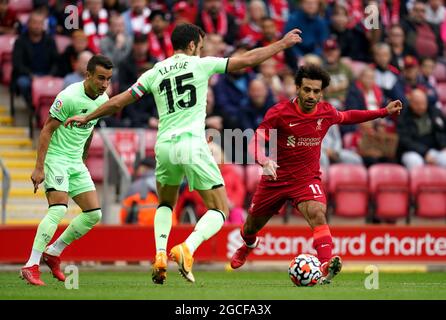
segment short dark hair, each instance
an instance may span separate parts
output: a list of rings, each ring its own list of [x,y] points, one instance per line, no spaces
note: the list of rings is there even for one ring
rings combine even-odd
[[[311,64],[300,67],[298,70],[295,77],[295,84],[300,87],[302,84],[302,80],[305,78],[313,80],[321,80],[322,82],[322,89],[325,89],[330,83],[330,76],[327,71],[326,71],[322,68],[319,66],[312,64]]]
[[[94,73],[96,69],[96,66],[101,66],[108,70],[113,68],[113,64],[111,60],[107,57],[103,55],[97,54],[99,55],[94,55],[88,62],[87,67],[87,71],[90,73]]]
[[[176,26],[172,33],[171,38],[172,45],[174,50],[185,50],[190,42],[193,41],[195,45],[199,45],[200,37],[204,39],[205,33],[200,27],[192,24],[187,23]]]

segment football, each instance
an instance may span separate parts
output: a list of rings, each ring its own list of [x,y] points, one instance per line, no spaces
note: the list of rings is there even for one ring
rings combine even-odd
[[[317,284],[322,275],[320,268],[321,264],[317,257],[313,255],[307,254],[300,254],[292,260],[289,266],[288,272],[291,280],[296,286],[313,286]]]

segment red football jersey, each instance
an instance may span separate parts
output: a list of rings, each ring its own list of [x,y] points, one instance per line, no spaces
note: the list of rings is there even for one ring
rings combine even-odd
[[[268,111],[262,123],[259,125],[257,133],[262,134],[261,128],[267,133],[269,129],[277,129],[277,150],[270,147],[277,155],[277,163],[279,167],[277,170],[278,179],[272,183],[276,185],[299,182],[304,182],[316,177],[320,177],[320,165],[321,143],[330,126],[342,121],[343,115],[327,102],[319,102],[312,113],[306,114],[302,112],[297,103],[297,99],[278,103]],[[269,140],[268,133],[265,138]]]

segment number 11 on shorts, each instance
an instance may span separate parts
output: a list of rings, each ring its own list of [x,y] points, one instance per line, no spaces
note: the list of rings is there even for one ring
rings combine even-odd
[[[323,194],[321,190],[319,185],[317,184],[310,184],[309,187],[312,191],[314,195],[315,198],[319,198],[319,197],[323,196]]]

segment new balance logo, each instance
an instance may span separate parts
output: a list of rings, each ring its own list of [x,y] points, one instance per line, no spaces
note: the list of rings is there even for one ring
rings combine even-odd
[[[287,141],[287,146],[295,147],[295,144],[296,140],[294,136],[288,136]]]
[[[88,109],[83,109],[82,108],[81,113],[87,113]]]
[[[162,234],[161,233],[160,238],[167,238],[167,235],[166,234]]]

